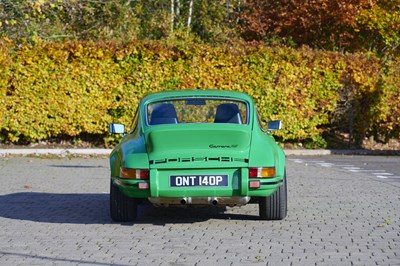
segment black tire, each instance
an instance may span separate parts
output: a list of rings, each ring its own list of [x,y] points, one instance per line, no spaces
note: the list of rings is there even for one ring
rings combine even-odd
[[[259,211],[260,219],[265,220],[281,220],[285,218],[287,214],[287,190],[286,173],[285,173],[282,185],[278,189],[275,193],[270,196],[266,197],[259,197]]]
[[[118,222],[133,222],[137,215],[137,204],[135,199],[130,198],[123,195],[118,188],[112,184],[112,181],[110,181],[110,214],[113,221]]]

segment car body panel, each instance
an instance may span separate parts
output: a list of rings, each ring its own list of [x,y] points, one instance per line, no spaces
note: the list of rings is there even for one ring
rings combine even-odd
[[[132,131],[126,134],[110,154],[110,166],[112,183],[127,197],[140,199],[161,198],[211,197],[266,197],[272,194],[282,185],[285,171],[285,155],[268,131],[263,131],[257,119],[253,100],[248,95],[238,92],[214,90],[185,90],[178,91],[155,93],[144,97],[140,102]],[[163,124],[151,125],[147,105],[162,101],[179,99],[183,97],[187,99],[218,99],[244,102],[248,111],[243,124],[219,123],[191,123]],[[194,186],[172,187],[170,178],[177,175],[190,177],[197,176],[205,176],[209,177],[227,175],[228,181],[226,186]],[[249,170],[253,167],[276,167],[276,176],[265,179],[257,178],[251,180],[260,180],[260,188],[249,188]],[[149,180],[126,179],[120,177],[121,168],[149,169]],[[139,183],[148,183],[148,189],[139,189]]]

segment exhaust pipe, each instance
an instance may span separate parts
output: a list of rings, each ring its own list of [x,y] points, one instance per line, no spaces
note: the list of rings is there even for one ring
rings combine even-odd
[[[180,201],[181,205],[192,204],[192,198],[190,197],[184,197],[186,198],[182,198]]]
[[[218,204],[218,200],[216,199],[214,199],[211,201],[212,205],[216,206]]]

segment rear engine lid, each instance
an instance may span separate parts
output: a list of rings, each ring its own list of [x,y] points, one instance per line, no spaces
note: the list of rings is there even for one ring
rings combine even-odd
[[[251,134],[248,126],[240,125],[198,125],[192,124],[190,125],[169,125],[153,127],[151,131],[146,133],[146,147],[149,157],[150,168],[213,168],[236,167],[243,167],[247,166],[251,140]]]

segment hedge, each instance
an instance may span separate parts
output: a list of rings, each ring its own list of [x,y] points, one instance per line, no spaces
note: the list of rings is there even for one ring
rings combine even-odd
[[[338,52],[326,52],[304,48],[298,49],[283,47],[213,47],[203,44],[168,44],[157,42],[134,42],[123,44],[100,42],[80,42],[21,44],[4,39],[0,41],[0,113],[0,142],[33,142],[54,138],[90,135],[101,137],[106,145],[114,140],[107,132],[109,122],[119,122],[129,125],[140,98],[147,93],[165,90],[179,90],[193,88],[213,88],[246,92],[253,96],[263,120],[282,119],[285,127],[275,134],[280,141],[303,141],[308,140],[325,145],[323,134],[335,130],[350,131],[356,142],[368,135],[384,138],[399,138],[400,126],[400,75],[399,58],[384,59],[365,54],[345,54]]]

